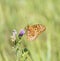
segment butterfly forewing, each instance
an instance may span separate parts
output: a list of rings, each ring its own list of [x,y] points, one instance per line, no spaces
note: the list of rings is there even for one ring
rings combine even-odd
[[[36,39],[39,34],[40,34],[46,29],[45,26],[44,26],[40,24],[34,24],[36,25],[29,26],[28,25],[26,29],[27,37],[28,40],[32,40]]]

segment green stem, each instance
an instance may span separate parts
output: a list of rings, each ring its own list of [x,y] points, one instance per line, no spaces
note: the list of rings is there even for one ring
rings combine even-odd
[[[21,42],[21,40],[17,42],[16,47],[16,61],[20,61],[20,60],[22,53]]]

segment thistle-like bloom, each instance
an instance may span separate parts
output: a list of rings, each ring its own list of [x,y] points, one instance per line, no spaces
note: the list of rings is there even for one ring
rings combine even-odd
[[[22,37],[25,33],[25,30],[21,29],[19,33],[18,37]]]
[[[14,37],[15,35],[16,37],[17,31],[15,29],[12,31]]]
[[[14,41],[16,40],[16,37],[17,31],[14,29],[12,32],[11,40]]]

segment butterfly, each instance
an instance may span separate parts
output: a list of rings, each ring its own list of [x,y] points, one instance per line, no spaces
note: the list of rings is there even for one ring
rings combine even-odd
[[[36,25],[28,25],[26,28],[27,39],[29,40],[33,40],[37,38],[39,34],[40,35],[44,30],[45,32],[46,27],[44,25],[38,24],[34,24]]]

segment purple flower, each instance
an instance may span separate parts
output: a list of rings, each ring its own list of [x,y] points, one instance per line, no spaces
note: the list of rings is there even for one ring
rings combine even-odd
[[[19,35],[18,36],[20,37],[24,35],[25,34],[25,30],[21,29]]]

